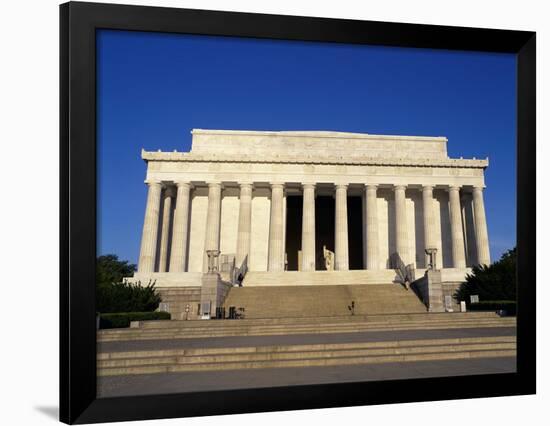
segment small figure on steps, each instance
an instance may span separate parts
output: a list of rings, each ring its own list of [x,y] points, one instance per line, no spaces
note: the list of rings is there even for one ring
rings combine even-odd
[[[355,302],[353,301],[352,300],[351,305],[348,305],[348,309],[353,317],[354,313],[355,315]]]

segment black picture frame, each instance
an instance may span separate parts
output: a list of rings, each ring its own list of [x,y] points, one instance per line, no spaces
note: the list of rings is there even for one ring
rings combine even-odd
[[[534,32],[287,16],[90,3],[71,2],[60,5],[60,351],[60,420],[67,423],[86,423],[300,409],[529,394],[536,393],[535,290],[536,183],[535,179],[536,51],[536,36]],[[96,255],[96,69],[95,33],[97,29],[109,29],[232,36],[459,50],[514,53],[517,58],[517,249],[518,256],[517,353],[517,373],[373,382],[330,384],[177,394],[106,398],[96,399],[95,259]]]

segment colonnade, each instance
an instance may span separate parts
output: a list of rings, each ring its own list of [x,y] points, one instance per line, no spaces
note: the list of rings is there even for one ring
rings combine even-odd
[[[191,184],[187,182],[177,182],[168,186],[162,191],[164,184],[159,181],[148,181],[148,193],[138,269],[141,274],[155,272],[158,257],[158,272],[185,272],[185,260],[187,256],[190,213],[190,196]],[[284,208],[285,182],[271,183],[271,203],[267,267],[269,271],[283,271],[285,266],[284,243]],[[365,202],[363,221],[365,225],[364,266],[368,269],[379,269],[379,246],[377,200],[378,185],[366,184],[363,189]],[[305,182],[302,186],[303,196],[303,207],[301,245],[302,250],[301,271],[315,271],[315,206],[316,184]],[[335,249],[334,270],[349,270],[347,201],[348,193],[348,184],[335,184]],[[463,269],[466,265],[460,194],[460,186],[449,186],[449,214],[451,233],[452,267]],[[240,193],[236,253],[236,262],[239,266],[250,253],[252,199],[253,183],[240,183]],[[203,271],[207,270],[206,250],[219,250],[222,183],[208,183],[208,203],[204,250]],[[395,207],[395,252],[405,265],[411,262],[407,225],[405,185],[394,185],[393,192]],[[477,264],[490,264],[489,244],[482,187],[473,187],[473,202]],[[421,188],[425,248],[436,247],[436,219],[433,200],[433,186],[426,185]],[[175,207],[171,230],[169,217],[175,197]],[[170,232],[172,232],[169,260],[168,260]],[[160,216],[161,202],[163,214],[162,222]],[[161,235],[159,239],[159,223]]]

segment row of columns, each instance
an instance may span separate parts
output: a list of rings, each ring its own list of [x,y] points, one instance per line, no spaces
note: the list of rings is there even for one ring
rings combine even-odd
[[[187,182],[176,182],[177,192],[173,223],[169,268],[170,272],[183,272],[187,251],[190,196],[191,185]],[[139,262],[139,272],[154,272],[162,189],[162,183],[151,180],[149,187]],[[271,204],[269,238],[268,271],[284,271],[284,183],[272,183],[271,188]],[[301,271],[315,271],[315,184],[303,184],[302,249]],[[347,203],[347,184],[336,184],[335,197],[335,270],[349,270]],[[377,185],[365,185],[365,264],[367,269],[379,269],[378,252],[379,248],[378,237]],[[222,183],[209,183],[208,188],[208,203],[203,270],[207,270],[207,250],[219,250]],[[251,233],[251,208],[253,184],[244,182],[240,187],[240,203],[237,236],[236,264],[240,265],[249,254]],[[462,269],[466,266],[459,187],[453,186],[448,188],[449,200],[453,267]],[[410,260],[405,199],[405,185],[394,186],[396,252],[404,264],[408,264]],[[474,187],[473,194],[476,245],[479,264],[490,264],[489,245],[482,188]],[[436,247],[435,234],[436,217],[433,208],[433,186],[422,186],[424,240],[426,248]],[[167,189],[163,201],[163,215],[159,255],[159,273],[168,270],[169,218],[174,194]]]

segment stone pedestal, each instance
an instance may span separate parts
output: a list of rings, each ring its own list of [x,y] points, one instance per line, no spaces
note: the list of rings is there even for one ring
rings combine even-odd
[[[210,318],[215,316],[217,307],[222,306],[224,300],[231,288],[231,284],[223,281],[219,273],[207,273],[203,275],[202,280],[200,301],[201,301],[201,317],[206,313],[202,311],[206,305],[210,304],[210,310],[209,314]]]
[[[429,312],[445,312],[444,303],[444,295],[442,281],[441,271],[437,270],[428,270],[423,277],[415,281],[412,285],[426,306]]]

